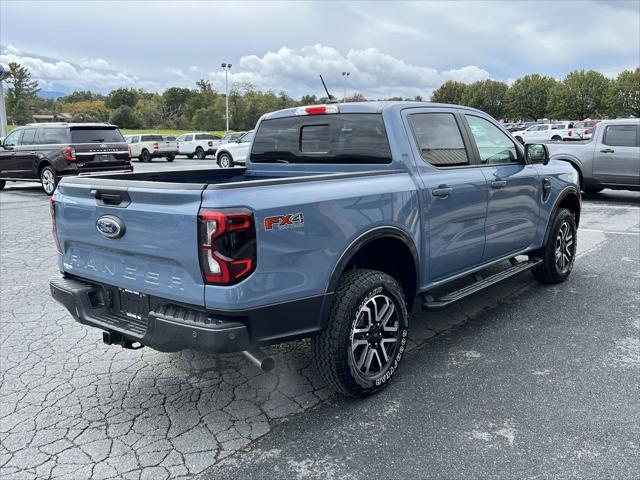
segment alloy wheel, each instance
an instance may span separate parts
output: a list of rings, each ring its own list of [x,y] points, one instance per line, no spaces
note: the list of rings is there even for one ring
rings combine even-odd
[[[362,377],[369,379],[385,373],[395,356],[400,340],[400,319],[395,305],[392,299],[385,295],[379,294],[370,298],[359,308],[351,329],[351,355],[354,367]]]
[[[567,272],[571,265],[575,252],[575,245],[574,236],[571,227],[568,222],[563,222],[559,229],[555,244],[555,261],[556,267],[561,274]]]
[[[43,187],[46,193],[48,194],[52,193],[55,189],[55,177],[52,171],[46,168],[42,173],[41,178]]]

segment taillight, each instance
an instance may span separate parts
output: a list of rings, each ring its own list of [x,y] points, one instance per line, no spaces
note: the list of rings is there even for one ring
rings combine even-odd
[[[213,146],[213,141],[208,141],[208,146],[211,147]]]
[[[568,132],[568,136],[571,137],[572,135],[572,130],[569,130]]]
[[[237,283],[248,276],[256,269],[256,238],[253,214],[248,209],[238,208],[218,210],[201,209],[199,213],[198,231],[201,269],[205,283],[223,285],[229,285]]]
[[[159,148],[159,144],[158,142],[154,142],[152,145],[153,150],[158,150]]]
[[[590,132],[591,131],[587,128],[584,129],[584,134],[589,134]]]
[[[52,223],[52,235],[53,235],[58,253],[63,253],[58,239],[56,221],[56,209],[55,200],[53,196],[50,199],[50,212]]]
[[[67,147],[63,149],[63,154],[65,158],[69,161],[76,161],[76,152],[74,147]]]
[[[298,107],[295,112],[296,115],[308,115],[331,114],[335,114],[339,113],[339,108],[335,105],[314,105],[316,106]]]

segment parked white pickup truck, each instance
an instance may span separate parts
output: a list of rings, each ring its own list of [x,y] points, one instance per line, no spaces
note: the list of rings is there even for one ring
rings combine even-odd
[[[551,123],[534,125],[524,130],[517,131],[512,133],[515,139],[519,141],[521,144],[532,143],[548,140],[579,140],[582,138],[575,138],[573,128],[573,124],[568,122],[559,122],[557,123]]]
[[[177,141],[165,140],[162,135],[156,134],[141,134],[139,135],[128,135],[124,136],[129,148],[129,153],[131,158],[136,158],[142,162],[151,162],[153,158],[164,157],[169,162],[173,161],[178,152],[178,146]]]
[[[220,140],[215,138],[212,134],[204,132],[193,132],[179,136],[177,140],[179,154],[185,155],[190,159],[194,157],[194,156],[199,159],[204,159],[208,155],[215,155],[217,148],[220,144]]]

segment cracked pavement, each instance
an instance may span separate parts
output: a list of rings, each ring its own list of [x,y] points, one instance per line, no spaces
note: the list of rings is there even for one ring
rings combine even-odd
[[[273,372],[264,374],[238,355],[211,355],[199,352],[163,353],[147,349],[132,351],[102,344],[100,331],[76,323],[64,308],[49,296],[48,282],[59,275],[51,229],[47,198],[37,186],[9,185],[0,197],[0,478],[139,479],[188,478],[204,472],[214,474],[220,463],[251,448],[252,442],[279,427],[286,420],[332,401],[333,392],[321,381],[311,361],[309,343],[302,341],[270,348],[277,365]],[[409,350],[414,350],[439,333],[466,322],[497,304],[510,303],[517,294],[531,287],[530,276],[524,275],[440,313],[427,316],[415,308],[411,325]],[[604,234],[591,232],[582,248],[593,248],[604,238]],[[460,365],[475,361],[472,354],[461,354],[448,360]],[[509,433],[508,425],[496,425],[494,434]]]

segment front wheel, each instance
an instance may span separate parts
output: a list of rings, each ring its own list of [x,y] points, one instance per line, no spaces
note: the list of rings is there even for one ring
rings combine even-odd
[[[560,208],[554,217],[549,235],[545,244],[539,251],[531,255],[540,257],[542,261],[539,265],[532,270],[533,275],[542,283],[555,284],[563,282],[568,278],[572,270],[576,254],[577,240],[577,230],[574,215],[568,209]]]
[[[195,152],[197,159],[201,160],[204,159],[205,159],[206,155],[203,149],[199,147],[198,147]]]
[[[54,193],[58,182],[58,178],[54,171],[50,166],[45,166],[41,172],[40,177],[42,186],[46,194],[50,196]]]
[[[408,328],[408,314],[403,289],[395,279],[387,274],[379,271],[360,269],[355,269],[344,274],[335,292],[328,325],[313,341],[313,355],[316,366],[322,377],[340,393],[350,396],[362,396],[374,393],[385,387],[397,371],[406,347]]]
[[[227,152],[221,154],[218,158],[218,165],[222,168],[228,168],[233,167],[234,163],[232,158]]]

